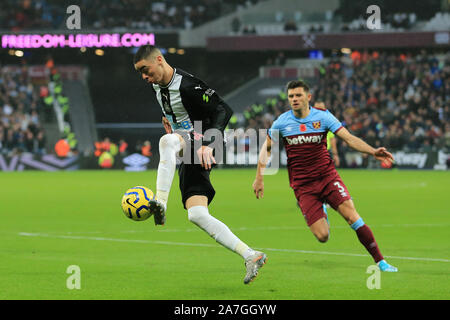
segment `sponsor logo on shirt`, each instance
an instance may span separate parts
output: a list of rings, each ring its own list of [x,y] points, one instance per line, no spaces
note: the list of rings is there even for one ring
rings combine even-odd
[[[205,91],[205,95],[209,96],[210,97],[214,94],[215,90],[214,90],[210,88]]]
[[[289,145],[301,145],[307,143],[315,143],[320,144],[322,141],[322,135],[301,135],[294,138],[291,138],[285,137],[286,141]]]

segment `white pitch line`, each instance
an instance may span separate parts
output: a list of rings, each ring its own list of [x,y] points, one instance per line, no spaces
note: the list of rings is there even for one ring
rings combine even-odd
[[[265,226],[247,227],[243,226],[239,227],[234,227],[230,226],[230,229],[234,231],[261,231],[294,230],[307,230],[310,229],[306,226]],[[448,227],[450,224],[383,224],[381,225],[371,225],[372,228],[394,228],[396,227],[401,228],[440,227]],[[162,228],[159,228],[151,232],[171,233],[184,232],[188,233],[191,232],[198,232],[203,231],[199,228],[177,228],[166,227]],[[76,231],[74,232],[67,232],[63,234],[68,235],[73,235],[80,234],[84,235],[91,234],[105,234],[108,232],[102,231]],[[125,230],[121,231],[118,231],[118,233],[124,233],[129,234],[136,233],[148,233],[148,230]],[[331,226],[331,230],[336,229],[350,229],[350,227],[345,225],[339,225],[337,226]]]
[[[168,245],[181,246],[204,247],[219,247],[215,244],[187,243],[183,242],[157,241],[144,240],[130,239],[120,239],[114,238],[94,237],[76,236],[54,235],[47,234],[41,233],[29,233],[22,232],[18,233],[19,236],[38,237],[55,238],[64,239],[87,240],[102,241],[125,242],[155,244]],[[288,249],[266,248],[256,248],[254,249],[262,250],[280,252],[298,253],[311,254],[334,255],[344,256],[361,257],[368,257],[368,254],[358,254],[334,252]],[[409,257],[389,256],[384,256],[388,258],[406,260],[426,261],[441,262],[450,262],[450,259],[426,258]]]
[[[366,257],[369,255],[361,254],[341,253],[337,252],[315,251],[300,250],[292,249],[284,249],[264,248],[260,248],[263,250],[271,251],[288,252],[303,253],[312,254],[333,255],[349,256],[362,257]],[[395,259],[410,260],[425,261],[446,262],[450,262],[450,260],[446,259],[426,258],[407,257],[391,256],[385,256],[383,257]]]
[[[94,237],[76,236],[54,235],[39,233],[30,233],[20,232],[19,234],[20,236],[39,237],[56,238],[65,239],[88,240],[102,241],[125,242],[141,243],[154,244],[174,245],[183,246],[188,246],[209,247],[215,247],[215,245],[208,244],[190,243],[178,242],[158,241],[127,239],[108,238],[102,237]]]
[[[250,227],[234,227],[230,226],[230,229],[234,231],[251,231],[290,230],[305,230],[310,229],[306,226],[272,226]],[[450,224],[384,224],[382,225],[371,225],[372,228],[389,228],[398,227],[402,228],[419,227],[448,227]],[[166,229],[159,229],[155,232],[192,232],[203,231],[198,228],[168,228]],[[126,230],[124,231],[120,231],[120,233],[145,233],[149,231],[139,230]],[[336,229],[350,229],[350,226],[341,225],[337,226],[331,226],[331,230]],[[78,232],[81,233],[86,233],[84,232]]]

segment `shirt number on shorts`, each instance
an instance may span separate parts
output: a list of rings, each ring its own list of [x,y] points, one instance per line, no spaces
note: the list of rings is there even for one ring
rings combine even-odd
[[[346,197],[347,195],[346,191],[345,193],[345,189],[339,182],[335,182],[334,185],[337,186],[340,193],[342,197]]]

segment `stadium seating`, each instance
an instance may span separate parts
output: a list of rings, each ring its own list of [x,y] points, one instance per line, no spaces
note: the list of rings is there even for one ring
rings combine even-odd
[[[43,154],[45,151],[45,145],[46,139],[44,130],[42,127],[40,114],[43,107],[39,95],[39,88],[34,85],[29,78],[26,66],[15,70],[4,67],[0,69],[0,153],[6,155],[13,155],[22,152],[26,152]]]
[[[192,28],[236,10],[240,7],[255,4],[259,0],[236,0],[224,2],[219,0],[195,0],[188,3],[182,0],[155,1],[145,0],[117,1],[85,0],[79,4],[81,10],[83,28],[96,29],[121,28],[132,29],[185,29]],[[5,0],[0,3],[0,29],[16,31],[25,30],[66,29],[65,21],[67,4],[55,0],[41,1],[27,1]]]
[[[448,12],[444,13],[439,12],[431,19],[425,24],[424,29],[427,30],[433,30],[442,31],[449,30],[450,28],[450,15]]]

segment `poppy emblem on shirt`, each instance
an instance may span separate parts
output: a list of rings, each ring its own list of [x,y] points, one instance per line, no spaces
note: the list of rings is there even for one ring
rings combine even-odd
[[[300,130],[301,132],[305,132],[307,129],[306,125],[305,124],[301,124],[300,126]]]
[[[311,123],[313,124],[313,128],[316,129],[320,129],[321,125],[321,122],[319,121]]]

